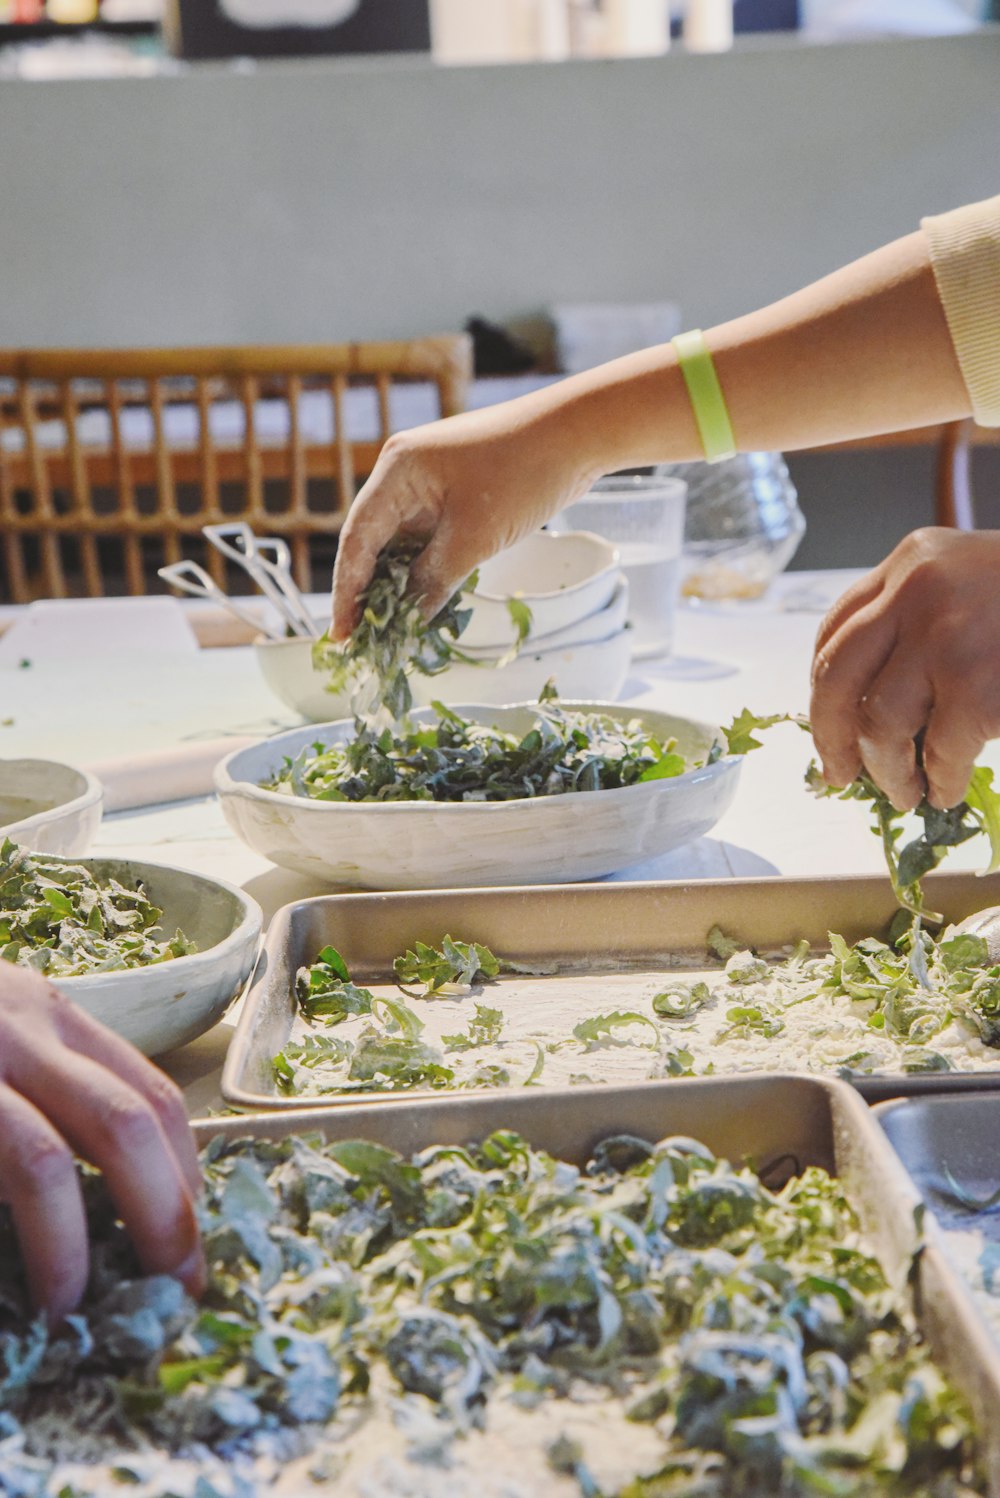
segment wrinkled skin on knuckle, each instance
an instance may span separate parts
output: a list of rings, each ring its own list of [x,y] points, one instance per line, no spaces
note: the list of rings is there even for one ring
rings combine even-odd
[[[96,1120],[105,1141],[113,1150],[123,1153],[144,1152],[160,1140],[160,1127],[152,1108],[136,1093],[114,1092],[103,1102]]]
[[[53,1134],[45,1132],[34,1132],[19,1140],[16,1150],[8,1161],[5,1170],[5,1193],[12,1198],[43,1198],[75,1179],[75,1164],[69,1147]]]
[[[158,1069],[152,1069],[145,1083],[145,1092],[157,1115],[169,1126],[187,1125],[187,1114],[181,1090],[167,1075]]]
[[[893,716],[878,693],[869,693],[858,705],[856,711],[856,720],[858,737],[862,745],[871,744],[881,747],[887,747],[897,743],[905,743],[908,736],[898,725]]]

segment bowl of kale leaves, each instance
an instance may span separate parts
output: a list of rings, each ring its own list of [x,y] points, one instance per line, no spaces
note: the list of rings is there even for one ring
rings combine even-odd
[[[161,1054],[211,1029],[245,984],[255,961],[262,921],[260,909],[243,891],[216,879],[162,865],[101,856],[72,860],[35,854],[0,836],[0,962],[11,962],[42,974],[91,1015],[150,1055]]]
[[[241,839],[272,862],[333,884],[376,889],[435,888],[574,881],[610,874],[686,844],[710,830],[728,808],[735,792],[741,759],[727,752],[723,733],[712,725],[623,704],[547,701],[504,707],[476,704],[415,710],[400,727],[366,727],[351,719],[296,729],[232,754],[216,769],[216,786],[227,820]]]

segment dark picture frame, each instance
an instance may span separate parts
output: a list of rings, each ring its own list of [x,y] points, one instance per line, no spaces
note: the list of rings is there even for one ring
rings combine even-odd
[[[232,18],[242,9],[238,0],[168,0],[167,31],[173,53],[187,60],[220,59],[241,56],[275,57],[392,52],[427,52],[430,48],[429,0],[359,0],[355,13],[336,25],[245,25]],[[275,12],[295,8],[294,1],[272,0]]]

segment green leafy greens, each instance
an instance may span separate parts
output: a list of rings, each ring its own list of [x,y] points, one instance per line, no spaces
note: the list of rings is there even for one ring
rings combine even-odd
[[[627,1081],[774,1068],[773,1042],[781,1036],[781,1066],[794,1071],[867,1075],[986,1067],[1000,1043],[1000,969],[982,936],[948,931],[935,940],[915,917],[891,942],[867,937],[853,944],[830,932],[830,951],[813,953],[805,941],[773,961],[745,949],[714,926],[708,936],[708,967],[695,977],[674,976],[665,988],[617,990],[622,1007],[590,1013],[557,1008],[497,986],[496,1008],[476,1001],[463,1029],[448,1029],[436,1016],[500,974],[533,971],[497,957],[481,944],[445,938],[439,949],[419,941],[394,965],[397,982],[424,986],[405,990],[414,1003],[354,985],[342,956],[330,946],[296,976],[296,1000],[309,1031],[288,1042],[272,1063],[276,1086],[285,1096],[532,1085],[548,1063],[547,1086],[575,1085],[596,1080],[574,1069],[575,1059],[601,1051],[605,1057],[598,1080]]]
[[[439,950],[417,940],[414,948],[395,960],[393,969],[401,985],[423,984],[426,996],[439,992],[468,992],[477,979],[490,980],[499,974],[501,965],[488,948],[480,944],[457,941],[446,935]]]
[[[265,788],[312,799],[353,802],[411,800],[462,802],[515,800],[617,788],[677,776],[701,763],[678,754],[674,740],[658,741],[637,720],[623,721],[605,714],[576,712],[560,707],[548,693],[527,733],[519,734],[464,719],[440,703],[433,704],[440,721],[399,734],[362,728],[351,741],[325,746],[318,742],[286,761]]]
[[[983,1492],[971,1416],[928,1358],[904,1292],[890,1289],[837,1182],[815,1167],[775,1190],[690,1139],[605,1138],[584,1168],[532,1148],[513,1131],[498,1131],[473,1147],[431,1147],[409,1159],[366,1140],[214,1141],[203,1155],[205,1198],[200,1210],[210,1275],[205,1300],[196,1306],[173,1279],[141,1276],[102,1182],[87,1171],[84,1186],[93,1244],[91,1281],[80,1312],[52,1330],[29,1312],[8,1212],[0,1212],[0,1260],[5,1296],[0,1323],[0,1418],[5,1441],[1,1484],[18,1494],[55,1492],[70,1459],[76,1496],[153,1482],[143,1493],[262,1495],[280,1470],[293,1491],[312,1490],[307,1471],[334,1483],[345,1462],[371,1463],[393,1430],[404,1442],[399,1492],[435,1468],[454,1492],[469,1491],[498,1455],[486,1438],[502,1412],[519,1421],[515,1442],[499,1449],[532,1493],[551,1491],[554,1472],[575,1479],[580,1492],[620,1498],[808,1498],[821,1494],[957,1498]],[[599,1490],[593,1474],[606,1459],[612,1429],[619,1477]]]
[[[469,661],[455,646],[471,616],[471,609],[460,607],[461,592],[475,589],[475,573],[429,622],[424,620],[418,601],[407,593],[411,565],[422,547],[416,541],[398,540],[380,553],[363,600],[361,619],[345,644],[334,643],[326,634],[313,647],[314,668],[329,673],[328,690],[333,693],[351,692],[352,713],[360,722],[379,727],[404,722],[413,704],[409,673],[436,676],[457,659]]]
[[[163,912],[148,899],[141,886],[133,890],[112,877],[97,878],[83,866],[66,861],[32,854],[5,838],[0,843],[0,958],[35,970],[56,979],[160,963],[195,951],[194,945],[179,930],[171,937],[164,936],[158,923]]]
[[[924,798],[912,813],[922,825],[918,834],[900,847],[907,813],[898,811],[865,771],[846,787],[830,787],[824,782],[819,766],[813,761],[806,770],[806,785],[817,797],[857,801],[868,804],[873,816],[873,831],[880,837],[894,893],[902,907],[935,923],[942,917],[925,907],[920,880],[939,865],[950,849],[982,833],[990,843],[990,859],[985,873],[1000,870],[1000,791],[994,790],[992,769],[983,765],[974,768],[964,800],[950,809],[938,810]],[[746,753],[762,746],[754,734],[783,722],[791,722],[810,732],[809,719],[789,713],[758,717],[745,708],[724,732],[730,753]]]
[[[473,1051],[500,1042],[504,1021],[501,1011],[477,1003],[467,1031],[442,1035],[440,1048],[423,1041],[424,1023],[414,1009],[400,999],[379,996],[352,983],[345,960],[333,946],[326,946],[313,964],[300,968],[295,981],[296,1006],[309,1025],[332,1029],[349,1018],[365,1018],[366,1024],[350,1037],[309,1032],[300,1040],[290,1040],[271,1061],[276,1085],[283,1094],[338,1092],[387,1092],[426,1088],[503,1086],[512,1082],[507,1067],[480,1063],[464,1081],[445,1055]],[[444,937],[440,949],[419,941],[394,963],[398,985],[422,984],[419,999],[467,995],[477,983],[494,979],[502,964],[485,946]],[[524,1086],[536,1080],[540,1070],[537,1055]]]

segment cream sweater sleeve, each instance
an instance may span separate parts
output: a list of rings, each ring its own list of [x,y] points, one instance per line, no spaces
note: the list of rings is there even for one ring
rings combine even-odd
[[[941,215],[922,219],[921,226],[928,239],[934,272],[960,368],[972,402],[974,417],[979,425],[1000,427],[1000,196]]]

